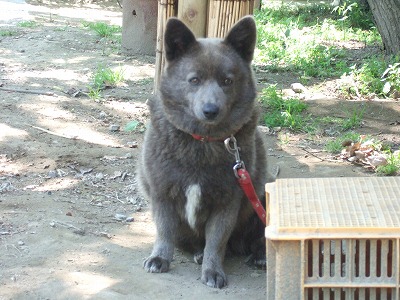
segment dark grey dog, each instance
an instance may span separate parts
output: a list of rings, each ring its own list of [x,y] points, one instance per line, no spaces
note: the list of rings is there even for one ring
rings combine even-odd
[[[151,121],[145,135],[139,175],[142,189],[151,200],[153,217],[157,228],[157,236],[151,256],[144,262],[144,268],[149,272],[167,272],[172,259],[175,245],[196,252],[195,259],[202,264],[202,282],[209,286],[221,288],[228,283],[223,269],[224,256],[227,248],[234,253],[246,254],[257,253],[256,260],[265,259],[264,226],[257,217],[235,178],[232,168],[235,164],[235,158],[225,149],[224,140],[233,135],[240,148],[240,155],[252,177],[258,196],[263,196],[266,179],[266,152],[261,135],[257,130],[258,114],[256,107],[256,90],[251,67],[256,38],[256,27],[252,17],[245,17],[234,26],[224,39],[196,39],[191,31],[178,19],[173,18],[168,21],[164,38],[166,65],[162,78],[159,95],[150,101]]]

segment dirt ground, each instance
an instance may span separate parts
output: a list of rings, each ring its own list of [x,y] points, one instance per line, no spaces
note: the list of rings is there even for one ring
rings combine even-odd
[[[138,194],[135,177],[136,160],[143,136],[141,132],[127,132],[123,128],[133,119],[145,123],[148,115],[145,101],[152,95],[155,57],[125,56],[119,53],[118,45],[100,38],[82,25],[82,21],[100,21],[122,25],[122,10],[115,4],[97,4],[59,5],[52,2],[27,4],[21,0],[0,0],[0,31],[11,31],[12,35],[0,36],[0,123],[0,299],[244,299],[265,299],[265,272],[247,266],[244,257],[227,257],[226,264],[229,286],[220,290],[205,287],[200,281],[200,267],[193,262],[191,255],[177,251],[170,272],[165,274],[148,274],[142,268],[142,262],[150,254],[155,233],[148,203]],[[267,135],[270,166],[280,165],[280,177],[377,176],[362,167],[330,159],[322,149],[322,139],[301,135],[277,133]],[[358,131],[375,135],[396,145],[400,144],[400,113],[399,102],[389,100],[347,101],[337,99],[328,84],[310,87],[306,96],[313,114],[343,116],[350,110],[361,106],[365,108],[364,126]],[[93,73],[99,65],[123,69],[126,81],[118,87],[104,91],[102,102],[96,102],[84,96],[74,97],[65,92],[80,89],[85,90]],[[279,83],[287,88],[296,79],[283,74],[256,74],[261,83]],[[35,27],[21,27],[17,22],[35,19]],[[121,130],[111,130],[110,125],[119,125]]]

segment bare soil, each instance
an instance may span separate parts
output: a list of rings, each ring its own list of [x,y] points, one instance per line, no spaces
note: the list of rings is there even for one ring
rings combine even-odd
[[[51,2],[31,2],[27,4],[21,0],[0,0],[0,32],[11,31],[11,35],[0,36],[0,193],[0,299],[244,299],[265,299],[265,272],[248,266],[244,257],[227,257],[226,264],[229,286],[220,290],[209,288],[200,283],[200,267],[193,262],[191,255],[177,250],[170,272],[165,274],[148,274],[142,268],[142,261],[150,254],[155,233],[148,202],[138,194],[135,177],[136,159],[141,147],[143,133],[139,131],[128,132],[123,129],[132,119],[146,123],[148,113],[145,101],[152,95],[155,57],[121,55],[118,42],[102,39],[82,25],[82,21],[100,21],[122,25],[122,11],[115,3],[99,2],[92,4],[66,4]],[[322,148],[328,137],[322,133],[319,137],[281,132],[268,134],[270,166],[280,165],[280,177],[377,176],[363,167],[332,159]],[[400,104],[393,100],[349,101],[338,99],[332,89],[333,82],[309,86],[305,97],[313,114],[321,116],[341,116],[362,106],[365,110],[363,127],[357,132],[370,134],[396,145],[400,145]],[[91,76],[99,65],[124,70],[125,83],[104,91],[102,101],[96,102],[82,94],[75,98],[70,91],[87,90]],[[256,74],[262,83],[278,83],[286,89],[296,78],[293,74]],[[35,20],[37,27],[20,27],[19,21]],[[111,125],[121,126],[119,131],[110,130]]]

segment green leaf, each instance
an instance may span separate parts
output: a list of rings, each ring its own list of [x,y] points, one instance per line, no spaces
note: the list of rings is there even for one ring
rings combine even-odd
[[[134,120],[130,122],[126,125],[124,130],[129,132],[131,131],[135,131],[139,125],[140,123],[139,121],[135,120]]]

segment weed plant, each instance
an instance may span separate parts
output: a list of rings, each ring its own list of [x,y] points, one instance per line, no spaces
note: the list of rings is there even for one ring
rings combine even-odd
[[[324,149],[326,151],[329,153],[333,154],[337,154],[341,152],[344,147],[343,144],[346,141],[350,141],[354,142],[360,140],[360,134],[353,132],[348,132],[336,137],[325,144]]]
[[[390,64],[389,66],[384,72],[382,76],[382,80],[384,83],[383,89],[383,93],[386,95],[390,95],[392,93],[400,93],[400,63],[395,63],[392,65]],[[398,57],[396,60],[399,61]]]
[[[116,86],[120,83],[124,81],[123,71],[122,68],[115,71],[110,68],[105,67],[100,65],[92,76],[91,83],[89,87],[89,92],[88,94],[91,99],[98,101],[101,97],[101,91],[107,88],[111,88]]]
[[[373,94],[381,96],[384,96],[384,87],[385,83],[382,79],[382,76],[387,68],[388,62],[384,57],[380,56],[374,56],[364,60],[360,65],[354,65],[351,67],[349,72],[342,75],[342,84],[341,88],[343,94],[351,96],[353,95],[360,96]]]
[[[101,37],[105,38],[109,38],[113,36],[114,34],[122,32],[121,31],[121,27],[119,26],[113,25],[109,25],[103,22],[83,22],[83,26],[84,26],[94,31]]]
[[[332,116],[324,117],[317,117],[307,113],[307,104],[303,101],[296,98],[285,98],[282,92],[277,90],[276,85],[271,85],[266,88],[264,88],[260,94],[259,100],[264,110],[263,121],[265,125],[272,128],[277,127],[287,128],[295,132],[304,132],[310,134],[315,134],[318,132],[323,132],[328,135],[337,135],[359,127],[363,124],[363,120],[365,109],[364,107],[359,107],[351,111],[345,112],[347,117],[336,117]]]
[[[399,150],[394,152],[393,153],[389,151],[387,153],[387,165],[379,166],[377,167],[376,171],[378,175],[393,176],[397,175],[399,173],[400,169],[400,152]]]
[[[22,21],[17,23],[17,26],[24,28],[33,28],[38,26],[38,25],[35,21],[31,20],[29,21]]]
[[[123,71],[120,67],[120,69],[115,71],[109,68],[107,68],[103,66],[99,66],[92,79],[92,86],[99,89],[103,89],[107,88],[114,87],[118,84],[124,81]]]
[[[17,35],[16,34],[16,32],[11,30],[0,30],[0,37],[4,37]]]
[[[300,100],[294,98],[284,99],[282,92],[276,90],[276,85],[270,85],[269,87],[265,88],[262,92],[260,96],[260,101],[267,111],[264,115],[264,123],[269,127],[283,127],[288,128],[294,131],[300,131],[304,127],[305,121],[304,117],[301,113],[306,109],[307,105]]]

